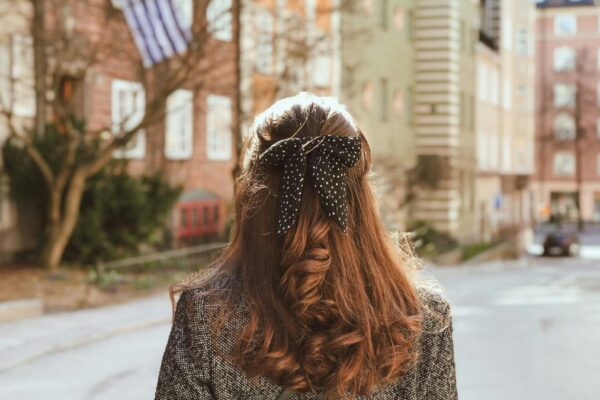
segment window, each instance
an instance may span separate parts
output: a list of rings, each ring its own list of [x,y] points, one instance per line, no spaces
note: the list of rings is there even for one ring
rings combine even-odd
[[[332,69],[332,58],[333,54],[331,46],[331,38],[326,35],[323,32],[315,44],[314,49],[315,53],[311,61],[312,73],[312,81],[315,86],[320,87],[327,87],[331,85]]]
[[[256,48],[255,67],[258,72],[264,74],[271,74],[273,71],[273,24],[274,26],[273,16],[269,10],[261,7],[256,7],[256,25],[255,29],[256,35]]]
[[[405,110],[405,106],[404,95],[403,91],[399,89],[394,90],[393,101],[393,107],[395,114],[399,115],[403,114]]]
[[[510,79],[511,78],[505,78],[503,84],[504,82],[503,99],[503,105],[506,110],[508,110],[512,108],[513,99],[512,96],[512,83]]]
[[[362,87],[361,99],[364,107],[370,110],[373,106],[374,89],[373,88],[374,85],[370,82],[365,82]]]
[[[563,15],[559,15],[555,16],[554,21],[554,34],[562,36],[569,35],[575,35],[577,32],[577,19],[575,15],[571,14],[567,14]]]
[[[219,219],[219,207],[220,206],[216,205],[214,206],[213,207],[213,223],[218,223]]]
[[[574,155],[570,152],[566,151],[562,151],[554,154],[553,164],[554,172],[554,176],[573,176],[575,172],[575,159]]]
[[[33,66],[33,51],[32,38],[28,36],[16,34],[10,37],[5,41],[0,43],[0,108],[4,107],[9,108],[16,115],[30,117],[35,114],[35,102]]]
[[[389,117],[389,108],[388,95],[389,97],[388,88],[388,82],[386,78],[381,78],[380,81],[380,110],[381,114],[380,117],[383,122],[387,121]]]
[[[204,206],[202,210],[203,211],[202,216],[202,222],[205,226],[209,224],[209,210],[208,206]]]
[[[193,0],[175,0],[174,4],[178,14],[178,18],[183,25],[183,29],[187,30],[191,28],[193,23],[194,7]]]
[[[399,31],[403,29],[405,24],[405,18],[403,6],[397,5],[394,7],[394,28]]]
[[[188,210],[186,209],[180,209],[180,227],[184,228],[187,227]]]
[[[529,51],[528,44],[529,46],[529,35],[527,29],[523,28],[520,28],[517,32],[516,37],[516,52],[521,55],[527,55]]]
[[[571,140],[575,139],[576,131],[576,126],[575,121],[572,115],[567,113],[560,113],[555,116],[553,126],[554,133],[554,137],[558,140]]]
[[[487,76],[487,69],[485,64],[479,64],[478,69],[478,79],[477,83],[478,89],[478,98],[481,100],[486,101],[488,96],[487,85],[488,85]]]
[[[488,146],[487,141],[488,137],[486,132],[480,131],[477,137],[477,163],[480,169],[486,169],[488,163],[489,157],[487,153]]]
[[[553,58],[554,71],[574,71],[575,67],[576,56],[574,48],[564,46],[554,49]]]
[[[232,0],[211,0],[208,5],[206,11],[207,19],[209,22],[209,31],[212,32],[214,38],[223,41],[232,41]]]
[[[167,98],[166,105],[165,144],[165,156],[169,159],[186,159],[192,157],[193,147],[193,95],[192,91],[180,89],[175,91]]]
[[[575,93],[576,89],[574,84],[554,84],[554,105],[556,108],[569,107],[575,107]]]
[[[232,106],[230,97],[215,95],[208,95],[207,100],[207,155],[210,160],[230,160],[232,151]]]
[[[139,83],[135,82],[120,80],[113,80],[111,90],[111,109],[112,131],[114,135],[119,135],[132,129],[142,120],[145,112],[145,94],[143,86]],[[125,158],[143,158],[145,155],[145,131],[139,130],[124,148],[116,151],[114,156]]]
[[[502,33],[501,31],[502,39],[502,47],[505,49],[510,50],[512,47],[512,39],[513,41],[512,35],[513,31],[512,24],[512,20],[509,18],[505,18],[502,24]]]
[[[315,27],[317,12],[317,7],[316,0],[305,0],[305,12],[307,23],[310,27],[311,29]]]
[[[498,72],[495,68],[490,71],[491,73],[491,78],[490,82],[491,86],[490,100],[492,104],[497,105],[499,104],[499,79]]]
[[[192,208],[192,219],[191,223],[192,227],[197,227],[199,223],[199,221],[198,208]]]
[[[381,0],[378,2],[380,5],[380,23],[381,29],[386,30],[388,29],[389,0]]]

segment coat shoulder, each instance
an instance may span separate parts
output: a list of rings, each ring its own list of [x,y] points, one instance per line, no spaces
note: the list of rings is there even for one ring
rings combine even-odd
[[[422,309],[422,328],[424,333],[438,333],[442,332],[452,325],[452,314],[451,305],[441,290],[439,289],[428,287],[418,287],[417,291],[420,301]]]

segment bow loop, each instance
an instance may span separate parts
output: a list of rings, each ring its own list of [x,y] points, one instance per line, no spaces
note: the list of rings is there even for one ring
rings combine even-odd
[[[322,136],[284,139],[274,144],[259,157],[259,165],[265,165],[277,167],[283,165],[282,189],[280,195],[277,225],[277,233],[281,235],[286,233],[297,220],[301,200],[307,164],[309,165],[310,173],[322,207],[328,217],[332,220],[345,232],[347,225],[347,185],[345,179],[347,169],[355,165],[361,157],[361,142],[359,137],[345,137],[329,135]]]
[[[278,166],[287,158],[300,151],[302,146],[302,142],[301,139],[295,138],[290,138],[283,140],[279,141],[270,146],[259,158],[259,162],[263,165],[267,165]]]

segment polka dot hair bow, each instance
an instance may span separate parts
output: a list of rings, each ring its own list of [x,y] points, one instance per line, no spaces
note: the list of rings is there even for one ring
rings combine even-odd
[[[295,224],[298,215],[307,165],[320,199],[320,203],[327,216],[336,223],[345,233],[347,225],[347,185],[345,179],[347,169],[353,166],[358,162],[361,152],[361,137],[345,137],[330,135],[298,138],[288,138],[275,143],[259,157],[259,166],[283,167],[282,188],[280,195],[277,225],[277,233],[282,236]]]

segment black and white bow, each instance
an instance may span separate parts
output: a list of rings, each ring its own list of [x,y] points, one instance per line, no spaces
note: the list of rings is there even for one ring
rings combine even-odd
[[[299,211],[306,169],[308,165],[316,189],[319,195],[321,205],[327,216],[335,222],[345,233],[347,225],[347,197],[346,170],[357,163],[361,154],[361,137],[346,137],[330,135],[320,136],[285,139],[275,143],[259,157],[259,165],[276,167],[283,166],[282,189],[280,195],[277,224],[277,233],[282,236],[295,224]]]

